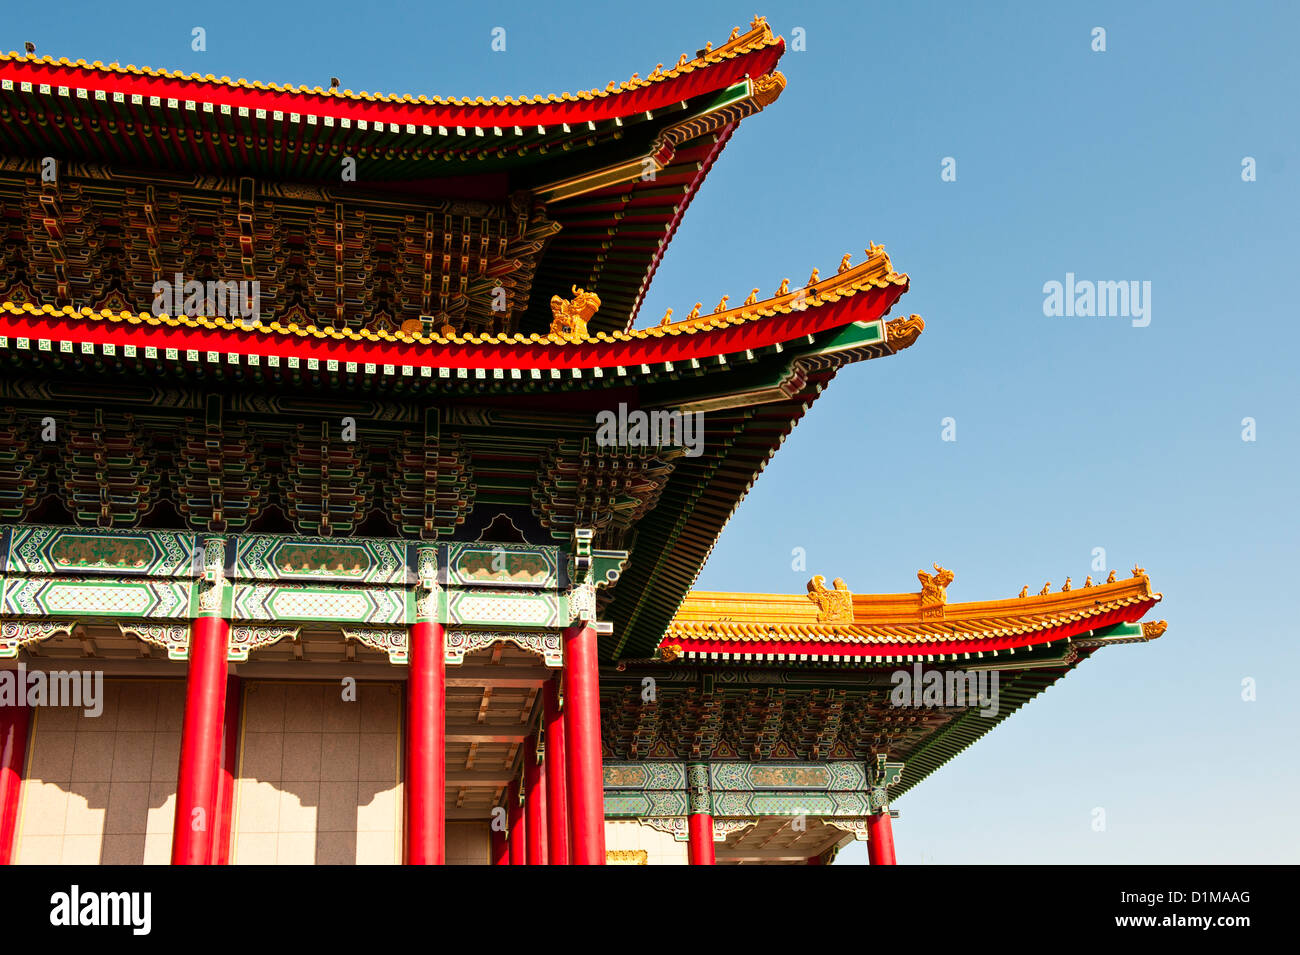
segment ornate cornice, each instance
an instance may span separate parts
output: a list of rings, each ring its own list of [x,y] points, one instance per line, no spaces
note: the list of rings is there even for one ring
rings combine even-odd
[[[0,659],[9,659],[17,657],[20,649],[58,635],[71,636],[77,621],[36,620],[24,621],[7,620],[0,623]]]
[[[546,666],[558,668],[563,665],[563,641],[560,633],[553,631],[487,631],[450,629],[445,632],[445,663],[450,666],[463,664],[465,654],[503,642],[510,643],[525,651],[542,657]]]

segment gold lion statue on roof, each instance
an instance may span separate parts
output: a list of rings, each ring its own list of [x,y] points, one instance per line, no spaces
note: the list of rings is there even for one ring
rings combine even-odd
[[[601,303],[600,298],[595,294],[572,286],[573,300],[566,300],[557,295],[553,296],[550,303],[553,315],[550,334],[572,342],[581,341],[587,339],[587,323],[600,307]]]

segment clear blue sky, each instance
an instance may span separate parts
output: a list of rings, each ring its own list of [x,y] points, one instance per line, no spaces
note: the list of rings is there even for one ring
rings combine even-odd
[[[1094,546],[1122,573],[1138,561],[1167,598],[1154,615],[1171,623],[1159,642],[1105,650],[899,802],[895,833],[901,862],[1297,862],[1300,837],[1296,756],[1300,687],[1296,617],[1298,428],[1296,262],[1300,199],[1296,101],[1300,88],[1296,4],[771,3],[759,9],[781,35],[803,27],[808,47],[782,59],[789,86],[777,105],[743,124],[691,209],[649,293],[642,322],[674,309],[834,269],[842,254],[881,241],[914,284],[898,310],[925,316],[926,334],[901,356],[847,368],[801,424],[733,520],[698,582],[702,588],[800,592],[811,572],[843,577],[855,592],[914,590],[916,570],[937,560],[957,573],[950,600],[988,599],[1088,575]],[[315,85],[336,74],[352,90],[491,96],[600,87],[724,38],[756,10],[734,2],[575,5],[562,3],[118,3],[9,4],[0,46],[49,54]],[[1151,281],[1151,325],[1142,329],[1121,318],[1045,318],[1042,285],[1070,272],[1082,279]],[[492,27],[507,28],[507,52],[490,52]],[[807,548],[808,572],[791,571],[791,548]],[[191,27],[207,30],[207,53],[191,52]],[[957,182],[940,181],[942,157],[957,159]],[[958,441],[941,442],[941,418],[955,417]],[[1092,28],[1106,28],[1107,52],[1092,52]],[[1245,416],[1257,419],[1258,440],[1241,441]],[[1257,160],[1257,182],[1241,181],[1245,156]],[[1242,702],[1241,681],[1257,680],[1257,702]],[[1106,831],[1092,831],[1093,808],[1106,809]]]

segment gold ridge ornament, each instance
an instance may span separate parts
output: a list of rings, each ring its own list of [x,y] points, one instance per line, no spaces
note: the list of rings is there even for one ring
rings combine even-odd
[[[943,616],[946,602],[946,587],[952,583],[955,576],[953,572],[934,563],[934,575],[920,569],[917,573],[918,579],[922,587],[920,597],[922,617]]]
[[[550,334],[570,342],[579,342],[587,339],[587,323],[601,306],[599,296],[572,285],[573,300],[566,300],[557,295],[552,297],[551,304],[553,319],[550,328]]]
[[[818,623],[851,623],[854,618],[852,600],[852,595],[842,578],[834,578],[833,589],[826,589],[824,576],[816,575],[809,582],[807,586],[809,597],[817,606],[819,611]]]

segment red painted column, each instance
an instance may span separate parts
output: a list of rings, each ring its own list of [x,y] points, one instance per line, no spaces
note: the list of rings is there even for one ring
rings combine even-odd
[[[491,841],[490,850],[491,861],[493,865],[511,865],[506,829],[493,827],[490,830],[490,837]]]
[[[868,853],[870,865],[896,865],[890,812],[886,811],[868,817]]]
[[[689,864],[694,865],[715,865],[715,848],[713,840],[713,817],[705,813],[693,813],[688,816],[688,833],[689,837],[688,848]]]
[[[11,864],[16,846],[18,814],[22,783],[24,776],[30,718],[29,708],[25,704],[0,706],[0,865]]]
[[[565,630],[564,667],[565,695],[564,715],[569,809],[571,822],[571,865],[603,865],[605,860],[603,790],[599,702],[599,682],[596,630],[588,624],[580,623]]]
[[[520,800],[520,788],[518,780],[511,782],[507,792],[507,806],[509,861],[511,865],[527,865],[527,843],[525,809]]]
[[[445,863],[445,744],[445,668],[443,627],[439,623],[423,620],[415,623],[410,631],[408,653],[406,779],[406,863],[412,865],[441,865]]]
[[[544,691],[544,736],[546,755],[546,799],[548,836],[547,840],[548,860],[551,865],[570,865],[569,840],[569,822],[567,802],[567,777],[565,751],[564,719],[561,707],[559,679],[549,680]]]
[[[212,862],[213,832],[219,823],[217,795],[223,749],[229,622],[219,617],[205,616],[194,619],[191,630],[185,709],[183,722],[171,859],[173,865],[203,865]]]
[[[686,765],[686,782],[688,837],[688,860],[691,865],[715,865],[715,847],[713,841],[713,808],[709,767],[707,763],[695,762]]]
[[[531,737],[527,742],[524,756],[525,776],[525,806],[527,841],[527,865],[548,865],[547,839],[546,782],[547,768],[542,760],[537,757],[538,737]]]
[[[228,865],[232,835],[235,776],[239,750],[242,688],[239,676],[227,676],[223,741],[223,756],[218,782],[218,824],[214,829],[214,839],[211,856],[213,864]]]

